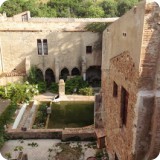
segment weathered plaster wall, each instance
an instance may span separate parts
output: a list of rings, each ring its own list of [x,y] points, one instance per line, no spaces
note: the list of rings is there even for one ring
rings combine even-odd
[[[23,76],[12,76],[10,77],[0,77],[0,85],[5,85],[9,83],[22,82],[23,82],[24,78]]]
[[[71,71],[74,67],[81,68],[82,57],[85,57],[87,66],[88,67],[92,65],[101,65],[101,53],[100,49],[96,51],[96,44],[98,43],[99,37],[98,33],[86,32],[31,32],[20,32],[0,32],[0,36],[3,40],[1,44],[2,49],[4,72],[11,72],[15,68],[18,70],[25,70],[25,61],[26,57],[30,58],[31,65],[37,65],[41,69],[45,71],[48,68],[52,68],[55,74],[55,59],[59,60],[59,68],[60,70],[66,67]],[[38,55],[37,48],[37,39],[47,39],[48,43],[48,55],[44,56]],[[92,54],[86,54],[86,46],[90,44],[94,48]]]
[[[50,18],[31,18],[29,12],[25,12],[14,16],[9,18],[4,15],[6,14],[0,15],[0,31],[2,56],[3,71],[0,66],[0,75],[2,72],[10,72],[15,69],[20,72],[28,72],[31,65],[36,65],[45,73],[46,69],[51,68],[56,76],[56,81],[58,81],[60,72],[64,67],[68,68],[70,73],[75,66],[82,72],[82,60],[85,61],[85,69],[87,69],[91,66],[101,66],[101,54],[102,50],[101,43],[101,34],[92,32],[86,31],[85,26],[90,23],[95,22],[107,22],[109,20],[105,18],[95,19],[90,19]],[[48,55],[43,56],[39,56],[37,52],[37,39],[47,39],[48,45]],[[92,46],[93,51],[92,54],[86,54],[86,46]],[[22,22],[22,15],[27,14],[28,20]],[[108,19],[113,22],[116,19]]]
[[[109,64],[110,59],[116,56],[125,51],[128,51],[129,54],[135,63],[135,66],[138,70],[139,64],[140,55],[142,36],[143,29],[144,13],[144,3],[141,3],[136,7],[132,9],[123,16],[118,20],[111,24],[103,33],[103,49],[102,53],[103,53],[102,65],[102,69],[109,69]]]

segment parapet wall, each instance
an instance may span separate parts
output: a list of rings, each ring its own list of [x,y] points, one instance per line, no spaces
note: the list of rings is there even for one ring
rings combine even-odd
[[[95,22],[111,22],[109,23],[113,22],[118,19],[118,17],[110,18],[35,18],[33,17],[29,19],[28,22],[38,22],[42,23],[47,22],[68,22],[70,23],[83,22],[81,23],[86,22],[92,23]]]
[[[26,131],[22,131],[18,129],[10,130],[7,133],[11,140],[12,139],[46,139],[60,139],[64,141],[75,141],[73,140],[80,141],[88,141],[97,139],[93,129],[92,128],[90,129],[83,127],[85,128],[75,128],[57,129],[31,129]]]

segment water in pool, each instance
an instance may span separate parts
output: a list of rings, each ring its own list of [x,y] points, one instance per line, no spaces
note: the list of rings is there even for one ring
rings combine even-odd
[[[82,127],[86,126],[91,125],[94,123],[94,102],[61,102],[59,103],[53,103],[52,106],[52,112],[49,120],[48,127],[49,128],[71,128]]]

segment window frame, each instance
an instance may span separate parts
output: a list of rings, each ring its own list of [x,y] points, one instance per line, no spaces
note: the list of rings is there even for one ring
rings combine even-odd
[[[128,108],[129,94],[126,89],[122,86],[121,89],[121,127],[126,126],[127,122],[127,114]]]
[[[86,46],[86,54],[92,54],[93,50],[92,46]]]
[[[118,97],[118,86],[116,82],[114,80],[113,82],[113,97]]]
[[[37,45],[38,55],[40,55],[45,56],[43,55],[48,55],[48,44],[47,39],[37,39]]]

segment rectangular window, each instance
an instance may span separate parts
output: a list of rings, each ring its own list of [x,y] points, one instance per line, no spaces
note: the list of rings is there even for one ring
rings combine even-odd
[[[38,51],[38,55],[42,55],[42,44],[41,39],[37,39],[37,45]]]
[[[22,16],[22,20],[23,22],[28,21],[28,16],[29,15],[25,14],[23,15]]]
[[[47,39],[44,39],[43,42],[43,47],[44,55],[48,55],[48,48]]]
[[[38,55],[48,55],[48,48],[47,39],[40,40],[42,39],[37,39],[37,45],[38,51]]]
[[[117,97],[118,95],[118,86],[114,81],[113,83],[113,97]]]
[[[122,87],[121,92],[121,118],[122,126],[125,125],[126,125],[127,121],[127,114],[128,102],[129,94],[126,90],[126,89]]]
[[[92,52],[92,46],[86,46],[86,54],[91,54]]]

